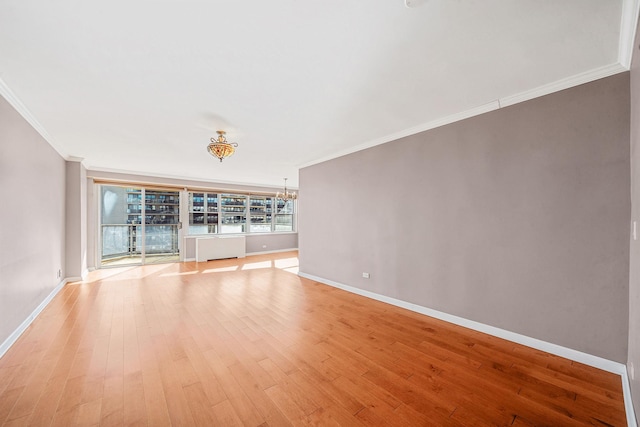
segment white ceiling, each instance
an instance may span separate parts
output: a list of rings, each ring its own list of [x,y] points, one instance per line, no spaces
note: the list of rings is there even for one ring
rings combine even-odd
[[[1,0],[0,5],[0,93],[4,94],[63,156],[83,158],[88,169],[123,171],[202,180],[280,186],[284,176],[296,187],[298,167],[493,108],[530,97],[624,70],[628,65],[637,11],[637,0],[426,0],[418,7],[406,8],[403,0],[292,0],[200,1],[116,0],[105,3],[76,0]],[[236,154],[221,163],[206,152],[206,146],[217,128],[227,130],[229,140],[239,144]]]

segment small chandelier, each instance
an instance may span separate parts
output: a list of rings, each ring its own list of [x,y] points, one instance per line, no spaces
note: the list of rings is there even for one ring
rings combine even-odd
[[[277,192],[276,197],[276,199],[280,199],[286,202],[290,200],[296,200],[298,195],[294,192],[288,192],[286,184],[287,178],[284,178],[285,183],[284,186],[284,191],[282,192]]]
[[[218,136],[217,138],[210,138],[211,142],[208,146],[207,149],[210,154],[217,158],[222,162],[223,158],[228,157],[234,154],[235,148],[239,145],[236,143],[228,143],[225,136],[226,132],[225,131],[217,130]]]

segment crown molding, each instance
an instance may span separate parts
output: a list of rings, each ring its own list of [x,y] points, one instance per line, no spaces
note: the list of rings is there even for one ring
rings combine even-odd
[[[501,108],[497,100],[492,102],[457,113],[443,117],[397,132],[342,150],[332,154],[297,166],[299,169],[357,152],[372,147],[390,142],[425,131],[439,127],[465,119]]]
[[[640,0],[623,0],[622,7],[619,46],[618,57],[618,61],[626,70],[630,69],[633,54],[635,47],[635,41],[636,31],[640,7]]]
[[[66,160],[69,158],[69,154],[58,145],[44,127],[34,116],[30,111],[0,77],[0,93],[9,103],[42,137],[58,154]]]
[[[562,79],[533,89],[499,99],[500,106],[505,107],[546,95],[594,81],[620,73],[628,70],[619,63],[616,63],[598,68]]]
[[[350,154],[359,151],[432,129],[456,122],[502,108],[556,92],[620,73],[629,70],[619,63],[615,63],[566,78],[529,90],[501,98],[486,104],[457,113],[439,118],[413,127],[345,149],[333,154],[296,166],[300,169]]]
[[[73,156],[67,156],[66,161],[69,162],[80,163],[86,170],[86,163],[84,158]]]

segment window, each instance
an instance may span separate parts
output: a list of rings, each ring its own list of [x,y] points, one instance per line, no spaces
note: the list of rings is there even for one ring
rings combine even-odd
[[[275,231],[293,231],[293,224],[294,204],[293,200],[285,201],[278,198],[276,208],[275,227]]]
[[[250,196],[250,232],[272,232],[272,197],[254,196]]]
[[[271,196],[227,193],[189,192],[189,235],[208,234],[266,233],[277,232],[293,232],[295,228],[295,202],[279,200]]]
[[[218,194],[214,193],[195,193],[191,192],[189,195],[189,234],[214,234],[218,232],[219,223],[218,222]]]
[[[247,196],[243,195],[229,194],[221,194],[221,218],[220,233],[224,234],[233,233],[244,233],[246,230],[246,212]]]

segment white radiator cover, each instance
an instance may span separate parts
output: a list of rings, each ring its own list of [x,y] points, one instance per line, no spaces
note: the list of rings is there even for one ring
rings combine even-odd
[[[208,260],[230,258],[244,258],[246,254],[246,247],[245,236],[218,236],[214,237],[206,237],[196,238],[196,262],[203,262]]]

